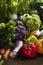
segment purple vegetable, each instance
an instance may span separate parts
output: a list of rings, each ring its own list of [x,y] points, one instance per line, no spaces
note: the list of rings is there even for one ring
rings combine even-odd
[[[17,32],[19,32],[23,34],[24,35],[28,34],[27,33],[27,31],[25,27],[21,25],[20,24],[17,28]]]
[[[23,38],[23,36],[27,35],[27,31],[25,27],[21,25],[20,24],[17,28],[16,34],[16,38]]]

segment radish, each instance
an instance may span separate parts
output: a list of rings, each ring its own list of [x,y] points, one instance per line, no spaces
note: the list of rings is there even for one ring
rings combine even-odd
[[[16,45],[14,49],[10,54],[10,58],[15,58],[15,56],[16,56],[18,51],[20,50],[23,45],[23,41],[19,40],[17,40],[16,43]]]
[[[23,41],[19,40],[17,41],[16,42],[16,46],[14,50],[12,51],[18,52],[23,45]]]

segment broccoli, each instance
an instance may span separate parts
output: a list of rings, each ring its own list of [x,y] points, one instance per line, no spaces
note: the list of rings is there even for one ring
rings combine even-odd
[[[20,0],[18,4],[17,10],[18,8],[17,13],[22,14],[26,13],[30,11],[30,4],[29,0]]]
[[[34,14],[30,15],[29,14],[25,14],[22,16],[22,20],[23,22],[26,26],[29,31],[33,31],[39,29],[41,22],[40,17],[38,15]]]

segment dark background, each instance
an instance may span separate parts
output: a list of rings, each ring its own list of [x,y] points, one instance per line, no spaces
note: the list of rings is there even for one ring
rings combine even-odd
[[[18,56],[17,58],[13,59],[9,59],[5,61],[3,65],[43,65],[43,55],[38,55],[38,56],[32,59],[29,58],[27,59],[23,57]]]

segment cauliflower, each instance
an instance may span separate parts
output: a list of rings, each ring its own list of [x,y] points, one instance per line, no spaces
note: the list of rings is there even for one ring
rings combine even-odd
[[[40,17],[38,15],[34,14],[30,15],[29,14],[25,14],[22,16],[22,20],[23,22],[26,26],[29,31],[33,31],[39,29],[41,22]]]

